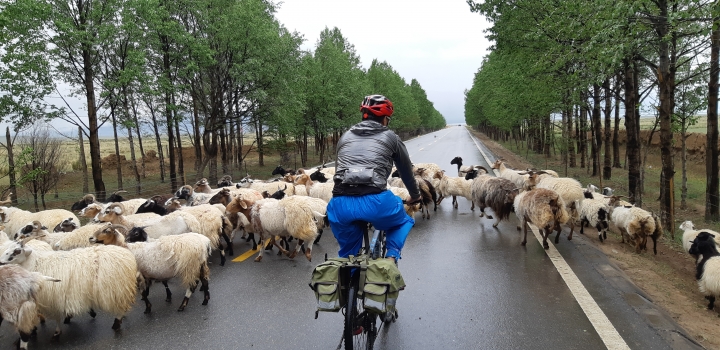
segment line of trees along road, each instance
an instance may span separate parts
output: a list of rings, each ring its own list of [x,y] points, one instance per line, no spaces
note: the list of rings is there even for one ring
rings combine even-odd
[[[337,28],[323,30],[313,52],[301,50],[303,39],[300,33],[288,31],[275,17],[276,3],[265,0],[216,0],[200,1],[138,0],[18,0],[0,3],[0,115],[0,121],[12,123],[15,134],[38,120],[60,118],[78,127],[79,134],[71,137],[89,139],[92,182],[98,199],[105,199],[106,186],[102,174],[98,130],[106,121],[112,123],[116,137],[129,137],[137,194],[144,176],[144,164],[137,161],[150,146],[160,155],[162,181],[168,181],[172,190],[192,179],[185,179],[185,167],[193,166],[198,178],[207,175],[211,183],[232,167],[241,167],[243,136],[253,132],[261,166],[268,149],[284,150],[291,146],[300,153],[302,166],[306,166],[308,149],[312,143],[324,160],[343,130],[358,121],[358,108],[363,96],[374,93],[387,95],[395,104],[396,112],[390,127],[404,136],[445,127],[445,119],[433,106],[419,82],[413,79],[409,85],[387,62],[373,61],[368,69],[363,68],[354,47]],[[63,93],[57,84],[70,87],[71,95],[84,98],[86,111],[71,110],[69,103],[48,104],[46,97]],[[182,147],[181,131],[187,132],[196,157],[195,165],[184,164],[180,151]],[[151,125],[157,143],[143,142],[142,124]],[[168,138],[169,148],[164,152],[160,136]],[[121,170],[118,166],[118,189],[123,187]],[[12,141],[4,146],[12,157]],[[135,147],[139,148],[140,157],[135,156]]]
[[[668,229],[674,226],[674,175],[673,142],[680,141],[683,146],[683,194],[686,194],[685,141],[688,127],[697,122],[697,114],[707,111],[707,177],[706,220],[720,221],[720,195],[718,191],[718,138],[717,109],[720,2],[708,0],[614,0],[576,1],[522,0],[510,2],[494,0],[479,2],[468,0],[471,11],[485,15],[493,24],[487,35],[495,43],[475,76],[472,88],[466,91],[465,114],[467,123],[478,127],[497,137],[528,140],[530,149],[550,155],[552,147],[559,148],[566,167],[576,167],[578,155],[581,167],[592,167],[592,175],[610,179],[613,167],[620,167],[618,133],[622,109],[627,136],[626,151],[627,157],[629,201],[642,206],[643,180],[643,142],[640,137],[640,106],[650,94],[657,102],[653,109],[657,121],[653,132],[659,133],[662,164],[660,209],[663,224]],[[681,134],[680,140],[673,140],[673,131]],[[560,128],[561,139],[555,136],[556,125]],[[604,159],[601,159],[603,141],[605,145]]]

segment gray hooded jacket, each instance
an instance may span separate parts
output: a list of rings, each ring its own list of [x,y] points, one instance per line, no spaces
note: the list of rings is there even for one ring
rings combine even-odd
[[[335,183],[333,194],[337,196],[350,195],[362,195],[381,192],[386,189],[389,176],[394,162],[412,198],[418,198],[420,194],[412,172],[412,165],[405,146],[398,135],[378,122],[368,120],[359,123],[343,134],[338,143],[337,148],[336,173],[333,179]]]

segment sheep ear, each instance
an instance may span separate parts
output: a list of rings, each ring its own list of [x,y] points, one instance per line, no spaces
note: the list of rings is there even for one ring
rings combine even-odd
[[[122,214],[122,210],[119,206],[115,206],[113,209],[113,210],[116,214],[120,215]]]
[[[241,208],[246,209],[248,208],[247,204],[243,201],[241,203],[240,201],[240,206]]]

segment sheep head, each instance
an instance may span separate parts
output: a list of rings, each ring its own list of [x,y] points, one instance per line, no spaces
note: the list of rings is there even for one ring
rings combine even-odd
[[[80,211],[79,215],[83,217],[92,218],[94,217],[103,210],[103,206],[99,203],[91,203],[91,204],[87,206]]]
[[[220,187],[232,186],[233,185],[232,178],[230,175],[224,175],[218,183],[217,186]]]
[[[53,230],[53,232],[71,232],[78,228],[79,226],[74,220],[73,218],[69,218],[64,220],[56,226]]]
[[[0,256],[0,265],[10,264],[8,263],[22,264],[32,252],[32,248],[28,247],[24,247],[26,243],[35,237],[29,237],[21,240],[17,241],[10,242],[7,249]]]
[[[193,188],[189,185],[184,185],[175,192],[174,196],[178,198],[188,200],[193,194]]]
[[[231,200],[230,190],[226,188],[223,188],[217,193],[212,197],[210,198],[209,203],[210,204],[221,204],[225,206],[227,206]]]
[[[458,156],[454,158],[453,158],[450,163],[452,165],[457,165],[462,166],[462,158]]]
[[[279,165],[272,171],[271,175],[283,175],[283,176],[287,173],[285,169],[280,165]]]
[[[327,182],[328,180],[325,174],[326,173],[323,173],[319,170],[317,170],[310,175],[310,179],[314,181],[317,181],[323,183]]]
[[[119,190],[115,192],[107,199],[107,203],[120,202],[122,202],[126,200],[119,194],[122,193],[127,193],[127,191],[123,190]]]
[[[121,205],[116,203],[108,205],[105,209],[98,213],[97,217],[96,217],[98,221],[103,222],[119,223],[119,222],[122,217],[123,213],[123,209]]]
[[[19,238],[38,237],[42,235],[47,234],[47,228],[42,225],[43,224],[36,220],[26,224],[26,225],[18,230],[15,234],[13,238],[15,241]]]
[[[167,201],[170,203],[167,203],[166,208],[168,212],[172,212],[181,209],[182,206],[178,199],[174,199],[174,198]]]
[[[684,231],[695,230],[694,223],[693,225],[692,221],[689,220],[684,222],[678,228]]]
[[[72,211],[78,211],[83,209],[89,205],[96,202],[96,197],[92,194],[86,194],[86,195],[82,197],[79,201],[73,204],[71,208]]]
[[[108,245],[116,245],[125,246],[125,238],[124,233],[128,232],[126,226],[112,224],[108,223],[108,224],[101,228],[95,231],[89,240],[92,243]]]

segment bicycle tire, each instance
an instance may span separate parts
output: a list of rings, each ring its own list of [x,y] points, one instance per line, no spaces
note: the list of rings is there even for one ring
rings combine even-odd
[[[345,350],[362,349],[365,347],[365,335],[366,333],[363,327],[361,315],[357,302],[357,294],[356,287],[353,286],[349,288],[345,313],[344,336]],[[358,328],[360,328],[359,333]]]

